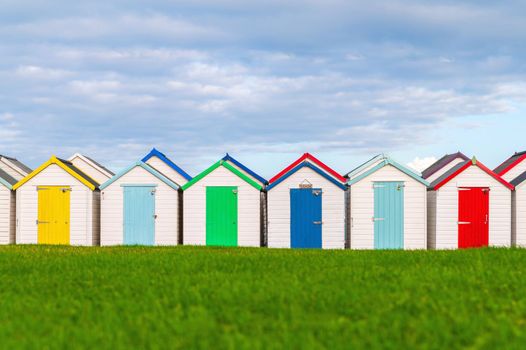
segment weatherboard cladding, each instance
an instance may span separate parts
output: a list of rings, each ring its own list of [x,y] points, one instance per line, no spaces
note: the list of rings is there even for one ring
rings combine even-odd
[[[15,206],[14,208],[15,201],[14,192],[9,188],[5,186],[0,186],[0,244],[10,244],[14,243],[14,226]]]
[[[470,159],[461,152],[458,152],[453,154],[447,154],[434,163],[422,172],[422,178],[423,178],[430,182],[434,181],[437,178],[457,164],[466,161]]]
[[[141,161],[148,164],[167,177],[181,186],[185,184],[193,178],[171,160],[158,150],[154,148]]]
[[[179,217],[179,195],[177,189],[177,185],[154,170],[150,170],[148,165],[141,162],[137,162],[101,186],[101,233],[100,242],[102,246],[113,245],[122,245],[124,241],[124,186],[139,185],[155,185],[155,218],[154,241],[155,245],[178,245]]]
[[[4,171],[14,178],[18,181],[24,177],[32,171],[31,169],[21,162],[14,158],[3,155],[0,155],[0,169]]]
[[[349,213],[350,235],[350,249],[375,249],[375,224],[372,219],[375,215],[374,184],[380,182],[402,182],[404,186],[403,191],[404,195],[403,206],[403,245],[404,249],[427,249],[427,217],[426,213],[427,199],[427,183],[416,174],[406,168],[391,160],[390,162],[385,158],[380,162],[373,163],[373,167],[368,166],[363,168],[363,172],[355,173],[356,177],[350,186],[350,209]]]
[[[80,154],[76,154],[67,160],[71,163],[77,168],[100,184],[105,182],[115,174],[97,162],[90,158],[86,156]]]
[[[475,165],[472,163],[451,179],[441,184],[446,179],[465,166],[470,163],[466,162],[450,170],[450,171],[432,184],[428,193],[428,226],[429,240],[428,249],[458,249],[458,243],[459,188],[470,187],[489,188],[489,245],[510,247],[511,243],[511,216],[512,186],[492,175],[491,171],[480,164]],[[435,185],[440,185],[439,189],[434,191]]]
[[[78,174],[79,178],[72,175],[56,163],[51,163],[39,171],[27,177],[25,181],[17,183],[16,198],[16,215],[17,219],[16,244],[36,244],[38,237],[38,227],[36,223],[38,218],[38,186],[63,186],[71,188],[70,201],[70,244],[90,246],[97,243],[100,232],[98,228],[98,220],[97,199],[98,193],[91,190],[82,180],[91,184],[95,181],[86,176],[82,176],[80,170],[64,161],[64,166]]]
[[[511,182],[516,186],[513,196],[512,208],[513,212],[512,219],[513,217],[512,226],[513,231],[512,236],[515,244],[520,247],[526,247],[526,172]]]
[[[515,179],[525,172],[526,172],[526,152],[521,152],[523,153],[518,153],[505,162],[506,165],[502,167],[500,166],[494,171],[498,174],[502,176],[501,177],[507,181],[511,181]]]
[[[206,188],[209,186],[236,186],[238,189],[237,195],[238,205],[238,245],[242,246],[259,247],[261,239],[261,186],[228,163],[221,160],[195,177],[183,187],[183,200],[184,204],[183,213],[183,243],[186,245],[206,245]]]

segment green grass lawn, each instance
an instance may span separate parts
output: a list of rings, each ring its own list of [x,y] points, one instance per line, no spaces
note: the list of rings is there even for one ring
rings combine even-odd
[[[245,348],[256,349],[279,348],[421,348],[524,348],[526,344],[526,250],[482,250],[439,252],[386,252],[314,251],[255,249],[169,248],[86,248],[19,246],[0,247],[0,343],[2,348],[64,348],[68,347],[103,348],[149,347],[160,348]]]

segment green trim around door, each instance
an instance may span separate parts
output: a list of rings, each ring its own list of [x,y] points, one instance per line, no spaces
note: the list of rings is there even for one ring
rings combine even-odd
[[[238,187],[234,186],[210,186],[206,188],[206,246],[238,246],[238,202]]]

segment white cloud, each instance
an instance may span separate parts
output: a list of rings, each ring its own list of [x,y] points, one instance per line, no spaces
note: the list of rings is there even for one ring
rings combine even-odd
[[[424,170],[437,161],[436,157],[431,156],[429,157],[425,157],[419,158],[421,157],[415,157],[413,161],[407,164],[409,167],[421,173]]]
[[[24,66],[19,66],[16,71],[17,75],[28,78],[43,79],[59,79],[67,77],[73,73],[65,70],[45,68],[43,67],[32,65],[26,65]]]

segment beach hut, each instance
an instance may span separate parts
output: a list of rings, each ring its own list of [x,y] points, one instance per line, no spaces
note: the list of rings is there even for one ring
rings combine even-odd
[[[430,184],[428,191],[428,247],[432,249],[446,249],[469,248],[492,246],[502,246],[509,247],[511,243],[511,206],[513,186],[474,158],[457,165]]]
[[[177,245],[179,229],[178,192],[180,186],[140,160],[128,167],[100,186],[101,194],[101,245]]]
[[[115,175],[113,172],[96,161],[89,157],[81,154],[80,153],[76,153],[68,159],[75,167],[79,169],[100,184],[104,183]]]
[[[418,174],[385,155],[381,154],[373,158],[347,174],[348,183],[350,194],[349,222],[350,230],[350,249],[427,249],[427,226],[426,199],[428,183]]]
[[[16,235],[16,244],[48,244],[81,245],[90,246],[99,244],[100,204],[100,193],[98,189],[98,183],[68,161],[52,156],[50,159],[13,186],[16,191],[16,216],[17,220]]]
[[[171,180],[180,186],[185,184],[193,178],[182,169],[178,166],[170,159],[158,150],[154,148],[144,157],[143,156],[142,162],[146,163]]]
[[[0,155],[0,170],[2,170],[10,176],[18,181],[19,181],[30,173],[33,170],[15,158],[3,155]]]
[[[447,154],[434,163],[422,172],[422,178],[430,183],[434,181],[452,168],[458,164],[470,160],[467,156],[460,152],[451,154]]]
[[[512,244],[521,247],[526,247],[526,171],[509,182],[516,187],[512,197]]]
[[[0,244],[10,244],[15,243],[15,193],[12,189],[13,185],[16,184],[17,180],[0,168]]]
[[[512,197],[512,244],[522,247],[526,247],[526,193],[524,184],[526,177],[526,151],[515,153],[496,168],[495,167],[494,172],[501,176],[505,180],[509,182],[516,187]]]
[[[185,245],[236,246],[252,246],[256,247],[261,245],[261,198],[260,193],[264,187],[229,162],[221,159],[210,167],[182,186],[184,200],[183,241]]]
[[[341,249],[345,248],[345,207],[346,179],[309,153],[305,154],[280,172],[270,180],[267,189],[268,227],[268,247],[279,248],[312,248]]]

